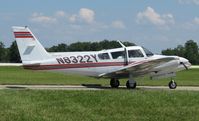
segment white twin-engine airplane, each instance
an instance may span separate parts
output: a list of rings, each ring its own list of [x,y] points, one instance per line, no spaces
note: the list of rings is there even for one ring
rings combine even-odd
[[[33,34],[28,27],[17,27],[13,27],[14,34],[18,47],[22,62],[25,69],[42,70],[55,71],[67,73],[72,73],[84,75],[91,76],[99,78],[110,78],[110,83],[111,87],[116,88],[120,85],[119,79],[124,78],[128,78],[128,81],[126,83],[126,87],[132,89],[136,88],[136,82],[134,78],[145,75],[149,75],[151,79],[155,79],[166,78],[171,77],[171,80],[168,85],[170,89],[175,89],[177,86],[176,82],[172,79],[176,74],[177,71],[188,69],[191,65],[187,59],[181,57],[175,56],[154,55],[153,53],[146,49],[142,47],[138,46],[125,47],[120,41],[118,41],[122,47],[120,48],[112,49],[97,51],[75,52],[66,52],[48,53]]]

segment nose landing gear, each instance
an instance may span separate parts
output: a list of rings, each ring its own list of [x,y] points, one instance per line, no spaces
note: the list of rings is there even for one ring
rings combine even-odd
[[[172,79],[169,83],[168,85],[170,89],[175,89],[177,87],[177,83]]]

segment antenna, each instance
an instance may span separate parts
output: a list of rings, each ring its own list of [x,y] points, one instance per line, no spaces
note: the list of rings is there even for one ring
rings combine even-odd
[[[119,40],[116,41],[124,48],[126,48],[126,46]]]

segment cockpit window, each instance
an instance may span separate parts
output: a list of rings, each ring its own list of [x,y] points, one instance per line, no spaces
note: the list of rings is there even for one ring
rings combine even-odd
[[[144,57],[143,52],[142,54],[141,50],[130,50],[128,51],[129,57],[130,58],[143,57]]]
[[[147,49],[143,47],[143,49],[145,52],[146,56],[148,56],[149,57],[154,55],[152,52]]]
[[[112,58],[115,59],[123,59],[125,54],[124,55],[124,51],[119,51],[115,52],[111,52]]]
[[[102,60],[106,60],[110,59],[110,57],[108,53],[100,53],[99,55],[98,53],[98,58]]]

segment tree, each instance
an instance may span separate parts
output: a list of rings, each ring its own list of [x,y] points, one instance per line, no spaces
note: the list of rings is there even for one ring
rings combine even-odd
[[[117,41],[113,40],[112,41],[106,40],[102,40],[104,41],[96,42],[79,42],[73,43],[68,46],[67,45],[62,43],[63,44],[58,44],[57,46],[53,46],[48,49],[46,49],[50,52],[60,52],[75,51],[97,51],[105,49],[120,48],[121,46]],[[126,46],[133,46],[136,44],[128,42],[124,42],[122,43]]]
[[[68,51],[68,47],[67,44],[61,43],[61,44],[56,45],[58,46],[52,46],[51,48],[47,49],[49,52],[64,52]]]
[[[98,42],[92,42],[90,46],[91,46],[90,49],[91,51],[95,51],[102,50],[102,49],[99,44]]]
[[[193,64],[198,64],[199,62],[199,56],[198,47],[197,43],[192,40],[190,40],[186,42],[185,45],[185,57]]]
[[[185,49],[182,45],[178,45],[177,48],[174,49],[175,55],[182,57],[185,57]]]
[[[3,56],[4,58],[5,50],[4,45],[1,41],[0,44],[0,59],[1,63],[4,59]]]
[[[126,41],[122,43],[126,46],[136,46],[136,44],[131,42]]]
[[[68,50],[69,48],[69,51],[90,51],[91,49],[91,42],[75,42],[77,43],[73,43],[69,46]]]
[[[10,62],[19,63],[21,62],[21,60],[17,46],[17,44],[15,40],[14,43],[13,41],[9,49],[9,60]]]
[[[174,49],[169,48],[165,50],[162,50],[162,54],[165,55],[175,55]]]
[[[179,44],[176,48],[172,49],[170,48],[162,51],[162,54],[167,55],[175,55],[180,56],[186,58],[193,64],[199,64],[199,49],[197,43],[192,40],[190,40],[186,42],[184,46],[180,45]]]
[[[165,49],[167,50],[162,50],[162,54],[165,55],[175,55],[179,56],[184,57],[185,49],[182,45],[178,45],[177,48],[171,49],[172,48]]]
[[[103,49],[108,49],[119,48],[122,46],[115,40],[110,41],[108,40],[104,40],[100,42],[99,43],[99,44],[101,48],[100,50]],[[135,44],[130,42],[121,42],[126,46],[135,46]]]

